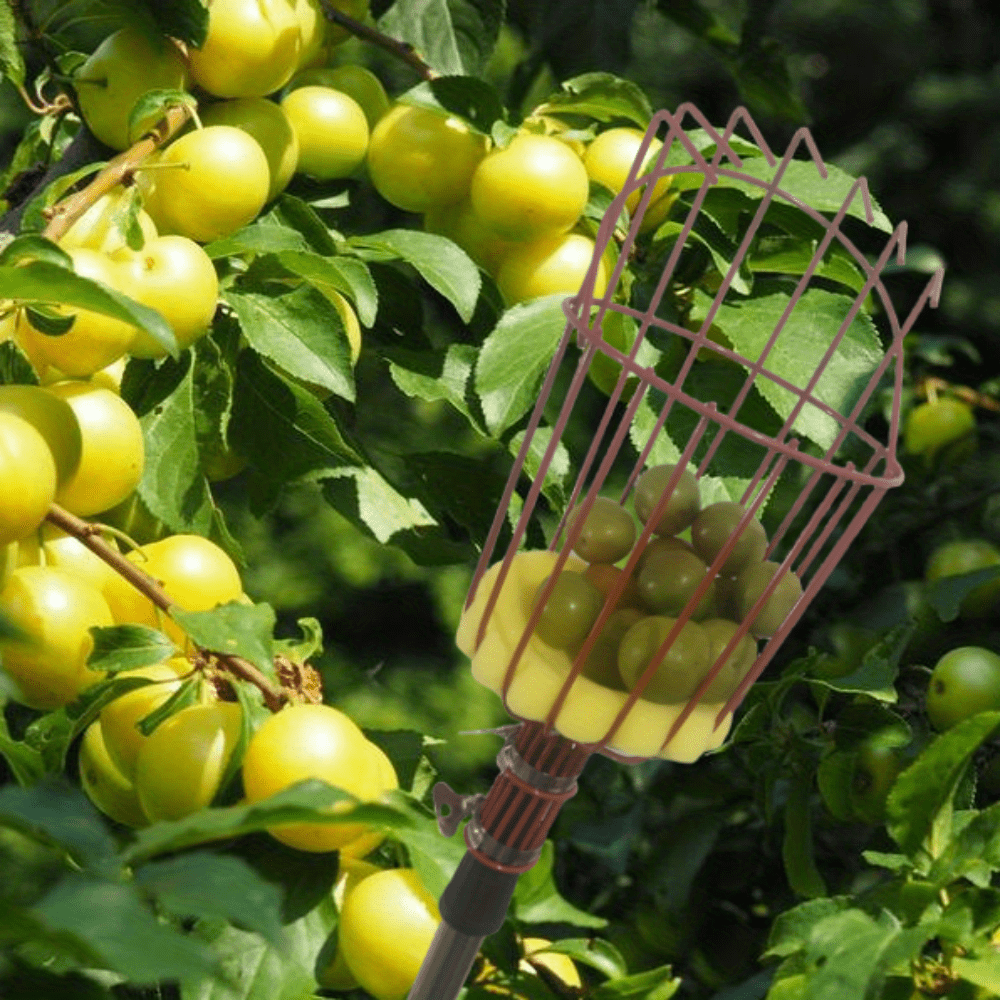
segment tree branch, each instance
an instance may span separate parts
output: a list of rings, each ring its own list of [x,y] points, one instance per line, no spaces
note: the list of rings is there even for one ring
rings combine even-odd
[[[334,6],[331,0],[318,0],[327,20],[342,27],[357,37],[383,48],[415,70],[422,79],[429,80],[436,78],[437,74],[417,53],[412,45],[393,38],[345,14]]]
[[[169,615],[174,603],[156,580],[142,570],[140,566],[128,559],[100,536],[100,527],[77,517],[54,503],[49,509],[47,520],[79,541],[110,566],[156,606]],[[244,659],[235,655],[208,650],[230,673],[253,684],[262,691],[268,707],[274,712],[287,701],[287,694],[262,673],[255,665]]]

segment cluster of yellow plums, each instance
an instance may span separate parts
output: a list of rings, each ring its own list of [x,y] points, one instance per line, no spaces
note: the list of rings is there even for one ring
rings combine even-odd
[[[610,498],[597,497],[585,516],[580,506],[567,518],[566,534],[578,533],[572,550],[588,564],[581,570],[564,570],[551,586],[547,577],[535,594],[535,606],[544,599],[534,633],[548,645],[575,655],[589,635],[608,597],[617,589],[621,595],[592,646],[581,672],[591,680],[617,691],[633,690],[699,589],[702,595],[642,691],[642,698],[660,704],[679,704],[691,698],[719,657],[727,656],[702,697],[707,702],[723,702],[735,692],[758,655],[755,639],[773,635],[803,593],[796,574],[783,574],[760,609],[752,611],[781,567],[764,558],[769,540],[761,523],[752,517],[739,529],[746,512],[738,502],[724,501],[702,507],[697,479],[685,469],[667,495],[676,466],[667,464],[649,467],[637,480],[633,496],[636,519],[644,525],[655,515],[654,537],[645,547],[632,575],[623,583],[624,569],[614,565],[628,559],[636,542],[636,522],[626,508]],[[735,540],[718,573],[709,580],[709,568],[735,535]],[[738,624],[753,614],[747,633],[737,640]],[[687,531],[691,541],[676,536]]]

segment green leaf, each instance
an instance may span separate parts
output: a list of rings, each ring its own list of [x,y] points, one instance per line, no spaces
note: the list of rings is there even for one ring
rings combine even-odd
[[[31,912],[47,930],[70,935],[97,955],[107,967],[136,985],[152,985],[164,979],[201,979],[218,973],[217,964],[204,945],[158,921],[143,904],[134,885],[94,879],[82,874],[64,878]]]
[[[249,456],[251,463],[266,479],[264,485],[275,492],[283,484],[318,471],[341,471],[345,465],[361,465],[361,457],[345,440],[335,420],[311,392],[274,371],[252,350],[244,350],[238,357],[233,409],[229,430],[230,441],[241,453]]]
[[[739,44],[740,38],[716,13],[698,0],[659,0],[657,6],[663,14],[711,45],[724,51],[734,48]]]
[[[30,233],[16,237],[0,251],[0,265],[13,265],[34,260],[46,261],[72,272],[73,267],[70,255],[57,244],[51,240],[38,234]]]
[[[553,877],[554,843],[547,839],[543,845],[541,857],[534,867],[519,878],[512,900],[512,907],[517,920],[527,923],[547,923],[551,922],[566,923],[580,927],[602,928],[608,925],[606,920],[577,908],[559,893]]]
[[[96,809],[81,791],[59,780],[37,782],[30,789],[10,785],[0,786],[0,824],[20,830],[38,840],[58,845],[64,849],[83,867],[99,869],[107,865],[114,856],[115,843]]]
[[[128,670],[161,662],[176,654],[175,643],[160,631],[142,625],[119,625],[107,627],[95,627],[90,630],[94,641],[93,649],[87,662],[91,669],[109,671]]]
[[[274,610],[269,604],[246,605],[238,602],[229,602],[210,610],[193,612],[172,608],[171,615],[196,644],[209,651],[239,656],[251,662],[270,678],[275,676],[273,661],[273,633],[276,620]]]
[[[36,307],[27,306],[25,312],[29,323],[40,332],[48,336],[61,336],[69,332],[75,324],[75,315],[60,315],[46,306]]]
[[[951,968],[961,979],[988,991],[994,995],[1000,995],[1000,957],[994,954],[981,957],[971,958],[956,957],[952,960]]]
[[[159,725],[188,706],[198,703],[203,689],[203,682],[200,674],[195,674],[186,678],[181,685],[170,694],[168,698],[137,722],[136,726],[143,736],[148,736],[155,731]]]
[[[306,252],[308,245],[305,238],[298,230],[279,223],[257,221],[241,229],[229,236],[206,244],[204,250],[211,258],[216,259],[243,254],[281,253],[286,251],[297,252]]]
[[[0,754],[5,760],[16,781],[22,786],[30,786],[45,774],[45,769],[42,757],[39,751],[24,742],[12,738],[5,717],[0,713]]]
[[[767,377],[767,371],[779,376],[802,390],[815,375],[817,362],[825,353],[850,309],[850,299],[810,287],[801,297],[764,362],[765,368],[755,380],[755,387],[781,418],[788,418],[796,404],[796,395]],[[877,332],[868,316],[858,313],[850,324],[835,354],[830,358],[811,394],[843,416],[850,413],[884,354]],[[750,361],[757,361],[791,299],[783,292],[736,301],[721,306],[717,314],[717,321],[740,353]],[[830,446],[839,433],[839,422],[807,401],[794,422],[794,429],[825,448]]]
[[[184,362],[184,375],[171,394],[147,411],[140,419],[145,441],[145,459],[143,477],[138,488],[139,496],[151,513],[175,532],[190,532],[208,535],[212,524],[214,504],[201,465],[197,434],[200,413],[196,398],[196,384],[193,367],[189,360]]]
[[[928,602],[942,621],[951,622],[958,617],[961,603],[970,593],[980,586],[1000,578],[1000,565],[995,565],[965,573],[942,577],[926,585],[925,594]]]
[[[669,966],[661,966],[654,969],[641,972],[600,984],[588,994],[591,1000],[668,1000],[675,995],[682,985],[681,977],[675,977]]]
[[[182,983],[181,1000],[307,1000],[318,988],[315,966],[322,947],[337,924],[337,909],[329,896],[307,914],[283,927],[275,941],[269,942],[259,935],[231,927],[219,921],[205,922],[196,928],[196,935],[206,942],[215,956],[221,961],[225,978]]]
[[[844,693],[863,693],[887,703],[894,703],[898,697],[895,686],[900,661],[914,630],[914,626],[909,621],[892,629],[865,653],[859,666],[849,674],[833,678],[810,678],[810,683],[820,687],[824,687]]]
[[[301,633],[301,639],[287,639],[275,640],[273,644],[274,653],[282,655],[298,663],[304,663],[323,653],[323,635],[321,623],[314,617],[297,619],[297,624]]]
[[[279,263],[293,273],[305,279],[322,290],[322,285],[331,285],[353,301],[361,324],[367,328],[372,326],[375,320],[378,302],[378,292],[369,269],[363,261],[347,256],[325,256],[302,250],[285,250],[276,254]]]
[[[207,33],[209,17],[207,7],[199,0],[143,0],[143,4],[160,30],[165,36],[177,39],[193,47],[200,47],[204,42]]]
[[[148,863],[137,868],[135,878],[137,885],[168,912],[182,918],[225,919],[245,929],[256,932],[274,944],[278,944],[281,932],[281,893],[276,887],[265,881],[243,860],[233,856],[197,852]]]
[[[752,272],[803,275],[810,267],[817,248],[817,240],[806,240],[790,236],[771,237],[761,242],[756,251],[747,257],[747,265]],[[863,287],[866,279],[849,254],[841,248],[839,243],[834,242],[814,273],[818,276],[840,283],[858,294]]]
[[[852,902],[847,895],[811,900],[777,915],[771,929],[767,949],[762,957],[774,957],[783,958],[803,950],[807,945],[814,927],[827,918],[842,912],[850,907]]]
[[[146,92],[136,101],[129,114],[128,125],[128,134],[135,142],[153,130],[170,108],[187,106],[196,109],[197,101],[193,96],[185,91],[176,89],[154,89]]]
[[[0,343],[0,384],[23,384],[38,385],[38,377],[31,363],[21,348],[11,340]]]
[[[319,780],[302,781],[258,803],[206,809],[176,821],[163,821],[138,831],[134,841],[121,853],[122,864],[130,865],[163,854],[214,841],[238,836],[280,824],[309,822],[334,823],[346,822],[404,828],[410,824],[412,808],[409,797],[400,792],[390,793],[382,804],[365,804],[331,815],[329,809],[337,803],[354,801],[350,795]]]
[[[782,849],[782,857],[789,886],[799,895],[811,898],[826,897],[827,891],[823,878],[816,865],[812,835],[810,811],[811,783],[807,776],[797,775],[793,780],[784,813],[784,833]]]
[[[370,259],[384,261],[400,259],[411,265],[437,291],[452,303],[462,320],[468,322],[472,319],[482,282],[481,273],[466,253],[448,238],[434,234],[411,230],[396,229],[383,231],[372,236],[353,237],[350,242],[352,246],[366,253]]]
[[[503,105],[494,87],[485,81],[472,76],[456,76],[439,76],[433,80],[422,82],[399,97],[400,103],[433,108],[453,113],[469,122],[483,134],[490,135],[495,122],[504,118]]]
[[[140,327],[159,343],[173,353],[177,351],[176,339],[169,325],[160,313],[136,302],[118,291],[46,260],[33,260],[14,266],[6,265],[0,266],[0,285],[4,290],[5,297],[24,303],[36,302],[62,305],[91,310]]]
[[[249,345],[261,355],[276,364],[286,372],[308,384],[320,386],[350,401],[356,399],[349,343],[340,315],[331,301],[315,288],[304,286],[277,296],[227,291],[224,298],[233,307]]]
[[[977,813],[962,829],[955,834],[932,866],[927,876],[937,887],[943,887],[984,867],[991,869],[1000,868],[1000,803],[995,803],[989,808]]]
[[[914,763],[899,775],[887,801],[888,832],[904,852],[912,858],[925,849],[932,859],[939,857],[947,846],[941,830],[950,830],[950,807],[952,799],[975,751],[1000,723],[1000,712],[985,712],[967,719],[940,735],[926,747]]]
[[[378,21],[379,29],[394,38],[409,43],[434,70],[443,75],[479,72],[486,64],[496,43],[503,20],[505,3],[495,0],[397,0]]]
[[[466,398],[470,380],[476,362],[477,350],[473,345],[456,343],[448,346],[443,358],[437,355],[429,357],[427,351],[413,351],[404,356],[397,351],[388,356],[396,360],[390,360],[390,373],[397,387],[406,395],[432,402],[443,400],[447,401],[478,429],[478,422],[470,410]]]
[[[515,424],[537,400],[539,388],[568,321],[562,307],[565,296],[553,295],[515,306],[506,311],[483,344],[476,367],[475,385],[490,432],[497,437]]]
[[[652,117],[652,109],[645,94],[638,85],[609,73],[595,72],[581,75],[561,83],[562,92],[551,97],[537,109],[537,113],[583,115],[605,122],[620,118],[628,119],[643,130],[647,127]]]
[[[9,0],[1,0],[0,5],[0,73],[15,84],[23,87],[25,80],[25,64],[18,44],[17,31],[17,23],[12,9]]]

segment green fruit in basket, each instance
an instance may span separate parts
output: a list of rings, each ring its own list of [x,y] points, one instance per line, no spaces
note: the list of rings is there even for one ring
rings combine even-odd
[[[657,550],[645,560],[638,577],[638,591],[643,604],[656,614],[679,615],[706,576],[707,566],[697,554],[678,547]],[[707,616],[714,606],[715,584],[713,580],[691,617],[697,620]]]
[[[598,496],[587,514],[572,551],[590,563],[609,564],[617,562],[629,554],[635,541],[635,525],[627,511],[612,499]],[[579,521],[582,507],[578,507],[570,514],[566,524],[567,538]]]
[[[711,682],[704,695],[705,702],[724,702],[734,693],[756,660],[757,646],[753,638],[748,635],[744,635],[726,659],[720,671]],[[722,654],[736,633],[738,627],[734,622],[720,618],[712,618],[700,623],[709,640],[709,670]]]
[[[694,548],[709,566],[736,531],[746,512],[740,504],[728,500],[710,505],[702,510],[695,519],[691,527],[691,540]],[[762,525],[755,519],[751,519],[744,528],[719,572],[728,575],[736,574],[749,565],[763,560],[767,546],[767,537]]]
[[[777,631],[802,594],[801,582],[793,572],[786,572],[763,606],[753,619],[750,630],[756,637],[769,637]],[[780,568],[779,564],[769,561],[749,565],[738,575],[736,583],[739,618],[744,619],[750,612]]]
[[[618,654],[620,643],[626,632],[644,616],[636,608],[622,608],[611,614],[597,638],[581,671],[582,675],[597,683],[614,690],[624,691],[626,688],[618,667]]]
[[[615,588],[621,586],[621,593],[615,605],[616,609],[630,607],[638,609],[641,605],[636,582],[636,576],[634,572],[622,586],[621,579],[625,571],[611,565],[595,563],[584,569],[584,576],[593,583],[601,592],[603,600],[607,600]]]
[[[697,480],[691,472],[685,469],[681,475],[659,517],[653,530],[656,535],[675,535],[692,524],[700,509],[700,498]],[[642,523],[646,524],[664,495],[675,469],[674,465],[665,464],[648,468],[637,480],[633,500],[637,516]]]
[[[674,704],[686,701],[694,693],[709,668],[709,642],[705,631],[696,622],[686,622],[678,632],[652,677],[642,690],[641,697],[649,701],[661,704]],[[623,680],[630,690],[636,687],[644,672],[675,625],[676,619],[663,616],[650,616],[639,620],[623,636],[619,647],[618,666]]]
[[[557,649],[573,649],[579,647],[592,627],[604,603],[602,592],[580,572],[564,571],[560,575],[543,608],[534,633],[544,642]],[[539,602],[550,577],[546,577],[536,592],[535,603]]]

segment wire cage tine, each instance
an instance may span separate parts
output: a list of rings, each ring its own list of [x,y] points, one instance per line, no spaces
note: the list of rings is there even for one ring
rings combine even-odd
[[[599,225],[593,257],[579,292],[564,302],[566,324],[525,431],[507,486],[473,577],[465,610],[472,608],[485,575],[490,572],[489,592],[480,601],[472,653],[488,640],[492,620],[542,496],[542,488],[592,364],[601,355],[620,368],[590,443],[577,463],[575,478],[548,542],[547,573],[525,612],[521,633],[512,638],[497,690],[510,714],[522,720],[514,688],[543,610],[563,570],[580,562],[573,554],[587,517],[613,475],[624,475],[625,485],[616,495],[619,506],[630,500],[643,469],[665,453],[674,467],[661,497],[606,590],[591,631],[567,659],[565,675],[544,709],[530,716],[549,732],[560,732],[560,718],[605,627],[635,577],[667,500],[689,468],[700,484],[732,440],[758,460],[741,490],[737,522],[631,689],[623,693],[603,732],[594,738],[568,737],[581,747],[625,761],[645,759],[616,743],[661,662],[715,585],[744,534],[751,531],[784,479],[793,473],[801,477],[796,498],[779,515],[763,555],[778,567],[741,618],[691,695],[665,723],[658,746],[643,746],[646,755],[666,752],[746,636],[757,644],[751,625],[789,574],[802,593],[762,646],[735,690],[712,712],[712,727],[722,727],[774,654],[884,494],[903,479],[895,451],[902,383],[902,343],[925,305],[936,305],[942,274],[935,274],[905,320],[899,321],[881,276],[890,259],[905,260],[906,223],[893,229],[875,260],[868,260],[843,229],[849,214],[876,226],[876,212],[864,177],[852,182],[825,215],[782,187],[783,179],[809,160],[821,180],[829,177],[809,129],[799,129],[777,159],[745,107],[735,110],[723,130],[715,129],[695,106],[687,104],[654,115],[624,184]],[[819,227],[812,252],[766,338],[749,354],[710,338],[714,321],[729,304],[744,260],[775,202],[801,210]],[[696,242],[706,198],[723,177],[757,190],[742,235],[716,287],[690,329],[659,310],[686,250]],[[782,335],[800,320],[797,310],[833,252],[847,258],[861,275],[833,336],[825,337],[799,379],[782,367]],[[642,306],[615,302],[615,291],[662,180],[693,192],[684,216],[671,223],[662,271]],[[888,323],[888,343],[878,363],[863,370],[848,394],[832,399],[823,382],[871,297],[879,303]],[[699,396],[691,381],[697,360],[712,356],[740,367],[742,380],[724,406]],[[893,399],[886,445],[860,425],[876,391],[891,371]],[[641,361],[644,341],[653,333],[682,345],[678,364],[669,380]],[[765,433],[742,419],[756,389],[783,400],[775,428]],[[515,499],[535,437],[544,430],[549,436],[526,491]],[[634,329],[631,341],[620,348],[604,339],[605,325],[614,315]],[[542,415],[552,413],[558,373],[576,350],[576,366],[549,426]],[[598,270],[606,250],[620,241],[622,245],[605,290],[597,292]],[[688,422],[683,448],[673,448],[665,434],[676,412]],[[802,427],[820,428],[821,447],[804,446]],[[512,533],[503,554],[495,552],[502,530],[509,521]],[[627,443],[637,455],[623,473],[620,461]],[[736,130],[746,130],[756,148],[751,152]],[[631,216],[625,203],[640,195]]]

